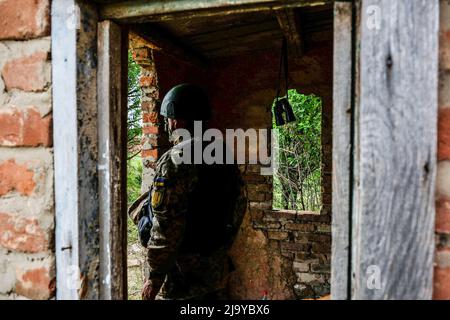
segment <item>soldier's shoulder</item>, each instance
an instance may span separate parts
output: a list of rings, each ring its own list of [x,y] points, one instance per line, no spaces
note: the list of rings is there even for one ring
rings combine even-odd
[[[191,175],[196,173],[197,169],[195,165],[190,163],[180,162],[180,160],[182,157],[183,148],[178,145],[173,147],[164,153],[158,161],[157,163],[156,170],[158,174],[167,177],[171,177],[179,175]],[[185,144],[190,144],[190,141],[186,141]]]

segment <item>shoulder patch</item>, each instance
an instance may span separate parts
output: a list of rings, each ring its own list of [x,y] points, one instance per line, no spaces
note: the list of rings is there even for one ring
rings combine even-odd
[[[157,187],[165,187],[166,185],[166,183],[167,179],[163,177],[157,177],[154,181],[153,185]]]
[[[154,179],[151,197],[151,204],[152,208],[157,209],[161,206],[164,201],[166,185],[167,179],[162,177],[158,177]]]

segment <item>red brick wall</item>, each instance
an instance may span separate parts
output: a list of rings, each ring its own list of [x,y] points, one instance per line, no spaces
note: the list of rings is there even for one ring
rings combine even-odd
[[[440,67],[439,90],[439,111],[438,134],[438,164],[437,183],[436,206],[436,248],[434,278],[434,299],[450,299],[450,1],[446,0],[441,0],[440,39]]]
[[[17,298],[46,299],[53,297],[55,290],[54,283],[55,273],[53,241],[54,228],[53,193],[53,174],[51,101],[50,26],[49,0],[5,0],[0,2],[0,184],[0,299]]]

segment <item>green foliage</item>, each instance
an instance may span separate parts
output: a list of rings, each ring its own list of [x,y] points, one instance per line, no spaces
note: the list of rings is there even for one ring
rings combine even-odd
[[[127,123],[128,135],[128,158],[131,158],[140,153],[140,143],[142,135],[142,122],[141,99],[141,92],[139,84],[140,70],[140,66],[133,60],[130,51],[128,57],[128,119]]]
[[[140,66],[133,60],[130,51],[128,57],[128,119],[127,123],[128,135],[128,142],[127,149],[128,153],[127,168],[127,202],[129,207],[140,195],[142,179],[142,162],[140,157],[138,157],[140,150],[140,142],[142,134],[142,123],[141,100],[141,92],[139,84]],[[133,243],[137,242],[137,230],[132,221],[128,218],[128,239],[129,243]]]
[[[127,166],[127,202],[129,207],[140,195],[141,191],[142,175],[143,169],[140,154],[141,149],[142,127],[141,94],[141,90],[139,85],[140,67],[132,58],[131,53],[129,53],[128,58],[128,117],[127,122],[128,136],[127,151],[128,155]],[[140,293],[143,283],[143,276],[141,268],[135,268],[128,267],[128,298],[134,300],[140,299]],[[143,261],[146,260],[134,251],[133,247],[139,247],[138,231],[132,220],[128,217],[127,222],[128,254],[128,259]]]
[[[140,192],[142,180],[142,174],[143,170],[141,158],[139,157],[135,157],[127,161],[127,167],[128,171],[127,176],[128,176],[127,183],[127,189],[128,193],[127,196],[128,204],[130,205],[140,196]]]
[[[141,193],[142,173],[142,162],[140,157],[135,157],[127,161],[127,170],[128,168],[127,177],[127,201],[129,206],[139,197]],[[137,228],[133,223],[131,219],[128,219],[128,239],[129,243],[135,243],[138,241]]]
[[[321,98],[314,95],[306,95],[298,93],[295,89],[289,90],[289,99],[297,121],[278,127],[273,123],[277,136],[278,144],[278,170],[275,174],[274,179],[274,208],[298,210],[308,210],[315,211],[320,210],[321,204],[320,186],[321,182]]]

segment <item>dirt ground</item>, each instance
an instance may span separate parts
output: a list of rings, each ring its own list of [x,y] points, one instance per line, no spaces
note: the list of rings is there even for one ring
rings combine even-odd
[[[136,227],[132,224],[127,225],[129,229],[128,231],[129,235],[128,240],[127,254],[128,265],[127,263],[128,283],[128,300],[141,300],[141,292],[143,285],[145,281],[145,275],[147,269],[145,265],[146,257],[146,250],[140,244],[137,237]]]

